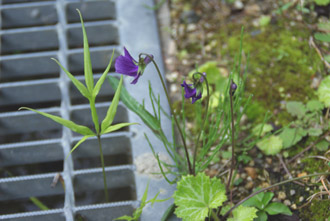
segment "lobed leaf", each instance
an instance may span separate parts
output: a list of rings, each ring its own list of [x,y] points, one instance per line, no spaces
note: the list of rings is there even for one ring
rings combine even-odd
[[[292,115],[295,116],[300,117],[300,118],[304,116],[306,112],[307,111],[305,106],[302,102],[294,101],[289,101],[288,103],[287,101],[286,107],[287,111]]]
[[[326,33],[322,33],[318,32],[314,34],[315,39],[316,39],[323,42],[330,42],[330,34]]]
[[[315,100],[311,100],[307,102],[306,106],[308,110],[309,111],[313,112],[314,111],[319,111],[323,109],[324,107],[323,103],[319,102],[321,101]]]
[[[175,214],[184,221],[192,220],[197,221],[204,221],[208,214],[210,209],[215,209],[222,205],[227,199],[225,187],[218,178],[211,178],[203,173],[199,173],[195,176],[189,175],[183,176],[181,180],[177,183],[177,190],[174,194],[174,202],[177,207],[175,210]]]
[[[242,206],[240,206],[234,210],[233,211],[233,218],[228,218],[227,221],[254,221],[252,220],[258,216],[256,214],[258,210],[256,208],[252,207],[247,207],[240,205]]]
[[[121,91],[123,82],[123,77],[122,75],[118,86],[113,99],[109,108],[107,112],[106,116],[102,122],[101,127],[101,133],[103,133],[112,123],[116,113],[119,101]]]
[[[91,60],[90,55],[89,47],[88,42],[86,31],[84,25],[84,24],[81,13],[77,8],[76,10],[78,11],[82,26],[83,37],[84,55],[84,71],[86,84],[89,91],[91,94],[93,91],[94,85],[94,81],[93,77]]]
[[[69,120],[64,119],[60,117],[50,114],[38,111],[31,108],[26,107],[22,107],[18,109],[20,110],[24,110],[22,109],[33,111],[50,119],[62,125],[67,127],[73,131],[83,135],[86,136],[90,135],[93,136],[95,135],[89,128],[85,126],[79,125]]]
[[[80,92],[82,95],[88,99],[90,99],[91,98],[90,93],[86,87],[78,80],[66,69],[55,59],[54,58],[50,58],[55,61],[67,75],[72,82]]]

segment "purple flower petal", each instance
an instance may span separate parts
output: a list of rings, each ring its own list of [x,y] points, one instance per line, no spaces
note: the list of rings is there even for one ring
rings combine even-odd
[[[131,84],[136,84],[138,80],[141,76],[140,74],[137,74],[133,81],[132,80]]]
[[[125,57],[132,61],[135,61],[133,62],[137,63],[135,60],[130,54],[124,46],[124,51]]]
[[[132,76],[137,76],[138,66],[133,63],[133,61],[128,58],[121,55],[116,60],[115,64],[115,68],[116,72],[122,74]]]
[[[151,60],[147,55],[144,59],[144,61],[145,65],[149,64],[151,61]],[[153,55],[149,55],[150,56],[153,60]]]
[[[187,98],[187,99],[195,96],[196,94],[196,90],[195,88],[191,88],[192,85],[191,84],[187,84],[184,80],[182,85],[181,83],[182,88],[183,87],[184,87],[185,93],[185,98]]]

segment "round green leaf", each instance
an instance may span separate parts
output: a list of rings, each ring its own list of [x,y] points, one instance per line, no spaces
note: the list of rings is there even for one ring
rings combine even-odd
[[[283,142],[281,138],[277,136],[273,135],[267,138],[262,139],[261,141],[257,143],[258,148],[263,151],[266,155],[275,155],[281,151],[283,147]]]
[[[317,93],[320,101],[324,103],[326,107],[330,107],[330,76],[327,76],[327,77],[323,79],[318,89]]]

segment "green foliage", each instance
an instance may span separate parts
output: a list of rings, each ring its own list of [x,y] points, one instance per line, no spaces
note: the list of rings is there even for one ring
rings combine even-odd
[[[316,144],[316,148],[320,151],[327,151],[329,147],[329,142],[325,140],[324,140],[320,141],[320,142]]]
[[[261,135],[259,136],[263,136],[269,132],[271,132],[273,129],[272,125],[268,124],[259,124],[253,128],[252,131],[253,135],[257,136]]]
[[[330,2],[330,0],[314,0],[314,2],[318,5],[324,6],[329,4]]]
[[[318,33],[320,32],[314,34],[315,39],[316,39],[323,42],[330,42],[330,34],[324,33]]]
[[[227,221],[253,221],[253,219],[257,217],[257,209],[253,207],[249,207],[243,206],[242,205],[240,206],[234,210],[233,211],[233,218],[228,218]]]
[[[27,110],[33,111],[58,123],[84,136],[72,149],[69,155],[82,143],[88,138],[94,136],[99,136],[103,134],[111,132],[130,125],[135,124],[136,123],[123,123],[115,125],[111,125],[115,116],[118,104],[122,86],[123,81],[121,77],[118,87],[116,91],[114,99],[109,108],[106,116],[102,123],[101,132],[95,105],[95,101],[96,97],[99,92],[104,81],[111,67],[112,61],[114,54],[114,50],[109,63],[106,69],[94,87],[94,82],[92,70],[90,54],[87,37],[83,21],[81,14],[79,10],[77,10],[81,21],[83,34],[84,54],[84,64],[85,82],[87,87],[73,76],[69,71],[65,68],[55,59],[53,59],[61,68],[66,74],[76,87],[83,96],[89,100],[91,113],[94,125],[96,131],[94,132],[89,128],[85,126],[79,125],[69,120],[64,119],[58,116],[42,112],[29,108],[25,107],[21,107],[20,110],[24,109]]]
[[[196,221],[204,221],[208,215],[211,209],[215,209],[222,205],[227,199],[225,187],[218,178],[213,178],[211,179],[203,173],[199,173],[195,176],[189,175],[183,176],[181,180],[177,183],[177,189],[174,194],[174,201],[176,206],[175,213],[178,217],[183,219],[185,221],[191,220]]]
[[[283,142],[283,146],[284,148],[288,148],[298,143],[303,137],[307,135],[307,132],[301,128],[292,128],[286,127],[279,135]]]
[[[256,207],[258,211],[257,213],[258,217],[257,220],[262,221],[267,221],[268,218],[267,213],[270,215],[283,214],[288,215],[292,215],[292,213],[289,208],[285,205],[281,203],[275,202],[271,202],[271,201],[274,196],[275,195],[271,192],[261,192],[249,199],[242,204],[245,206],[251,206]]]
[[[270,137],[264,138],[260,141],[257,144],[258,148],[263,151],[266,155],[275,155],[281,151],[283,147],[283,142],[281,138],[279,136],[271,135]]]
[[[322,62],[315,51],[311,50],[308,44],[308,40],[311,34],[309,30],[299,26],[287,26],[284,20],[278,19],[275,24],[270,24],[262,28],[260,33],[254,34],[246,34],[244,37],[244,43],[243,48],[244,52],[249,53],[251,58],[249,62],[249,73],[253,73],[247,79],[246,86],[247,84],[246,92],[254,95],[253,101],[248,108],[246,113],[251,122],[261,122],[266,111],[272,112],[279,109],[279,103],[284,100],[288,99],[287,95],[290,94],[290,99],[304,102],[314,97],[314,91],[310,86],[312,82],[312,76],[317,71],[321,72],[323,68]],[[219,47],[225,42],[227,47],[223,47],[221,53],[224,59],[230,60],[233,55],[233,50],[239,46],[240,26],[234,26],[232,25],[220,30]],[[275,124],[286,124],[291,121],[290,116],[287,112],[279,111],[278,114],[272,116],[272,122],[279,122]],[[283,88],[283,93],[279,93],[279,88]],[[291,7],[291,3],[286,6]]]
[[[294,101],[289,101],[288,103],[287,101],[286,107],[287,111],[293,116],[295,116],[299,118],[303,117],[304,116],[306,112],[306,108],[304,104],[302,102]]]
[[[317,93],[320,101],[325,104],[326,107],[330,107],[330,76],[328,76],[324,78],[319,86]]]
[[[159,192],[155,195],[152,199],[148,200],[147,199],[149,185],[149,181],[144,192],[144,193],[141,200],[140,205],[134,212],[132,216],[125,215],[117,218],[114,220],[120,220],[135,221],[139,220],[140,217],[144,208],[147,204],[151,204],[152,205],[156,202],[163,202],[169,199],[157,199]]]
[[[259,20],[259,24],[261,27],[266,26],[270,23],[271,19],[271,16],[264,15],[260,17]]]

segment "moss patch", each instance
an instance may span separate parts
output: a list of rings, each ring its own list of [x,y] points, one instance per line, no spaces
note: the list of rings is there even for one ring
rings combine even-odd
[[[300,210],[300,218],[303,220],[324,220],[330,216],[330,200],[314,200],[310,205],[301,209]]]
[[[279,23],[278,24],[270,25],[261,30],[255,30],[251,31],[252,29],[245,31],[243,46],[243,50],[246,54],[250,52],[249,65],[246,88],[247,86],[247,92],[254,94],[253,102],[256,104],[250,106],[247,113],[250,120],[257,122],[261,122],[266,110],[270,110],[274,115],[272,120],[277,124],[285,124],[289,122],[291,117],[285,111],[281,111],[281,101],[295,100],[304,102],[315,96],[314,90],[310,87],[313,75],[322,68],[322,64],[315,51],[309,47],[308,42],[310,35],[310,31],[301,27],[286,25]],[[222,56],[229,56],[233,58],[239,47],[240,41],[240,28],[236,27],[233,32],[229,33],[222,30],[220,36],[221,42],[226,42],[225,46],[221,49]]]

